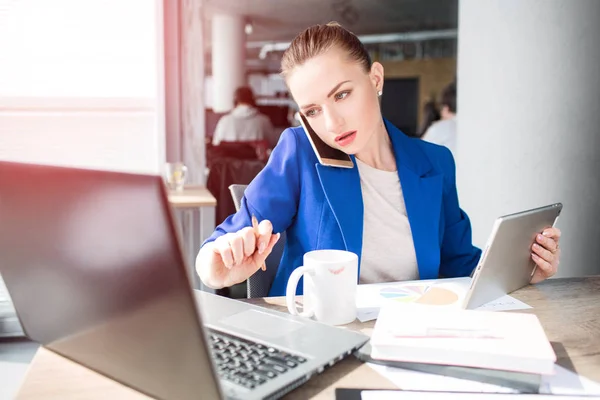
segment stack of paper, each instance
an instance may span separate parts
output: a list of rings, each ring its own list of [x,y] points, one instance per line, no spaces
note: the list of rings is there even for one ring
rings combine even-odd
[[[487,393],[517,393],[521,392],[513,388],[459,378],[402,369],[373,364],[368,365],[403,390],[416,391],[423,390],[441,392],[473,392],[478,394]],[[555,365],[554,375],[543,375],[537,392],[541,394],[566,395],[577,395],[600,396],[600,384],[578,375],[558,365]],[[562,400],[564,397],[557,397]]]
[[[408,307],[389,303],[383,306],[376,322],[371,341],[372,355],[374,359],[483,368],[538,374],[549,374],[553,373],[556,356],[537,317],[532,314],[511,313],[448,309],[440,309],[416,305]]]
[[[402,371],[409,376],[410,385],[417,384],[416,388],[421,388],[418,381],[434,383],[438,379],[445,379],[450,381],[467,382],[473,383],[478,382],[485,387],[505,387],[523,393],[537,393],[542,383],[542,375],[502,370],[445,365],[383,360],[376,360],[371,357],[371,343],[367,343],[354,354],[358,359],[375,368],[383,368],[382,371]],[[402,378],[400,387],[404,388],[408,385]],[[426,383],[425,388],[430,387]]]

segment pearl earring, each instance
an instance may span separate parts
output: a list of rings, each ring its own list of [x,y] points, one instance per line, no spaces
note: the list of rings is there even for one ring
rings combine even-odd
[[[382,90],[380,90],[377,92],[378,96],[381,96],[382,94]]]

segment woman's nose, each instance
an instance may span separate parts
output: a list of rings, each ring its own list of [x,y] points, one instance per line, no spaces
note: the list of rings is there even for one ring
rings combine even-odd
[[[335,134],[343,133],[340,131],[344,124],[344,120],[342,116],[334,110],[330,109],[326,109],[324,112],[325,122],[325,126],[327,131]]]

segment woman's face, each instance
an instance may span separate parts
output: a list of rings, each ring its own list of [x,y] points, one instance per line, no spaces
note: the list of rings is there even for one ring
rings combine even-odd
[[[346,53],[335,47],[322,54],[310,59],[302,65],[296,67],[288,74],[287,83],[291,93],[310,125],[323,141],[332,147],[337,148],[348,154],[356,154],[365,149],[376,132],[382,121],[377,92],[383,86],[383,67],[378,63],[374,63],[370,73],[366,73],[361,65],[356,61],[348,60]]]

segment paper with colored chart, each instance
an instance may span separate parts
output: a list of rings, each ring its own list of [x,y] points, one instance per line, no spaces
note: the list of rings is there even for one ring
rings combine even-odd
[[[359,285],[357,292],[357,317],[362,322],[376,319],[379,314],[379,310],[384,302],[390,301],[408,304],[412,303],[429,305],[446,308],[460,308],[471,282],[471,277],[455,278],[375,284]],[[506,294],[505,296],[479,307],[478,309],[493,311],[505,311],[531,308],[530,306]]]

